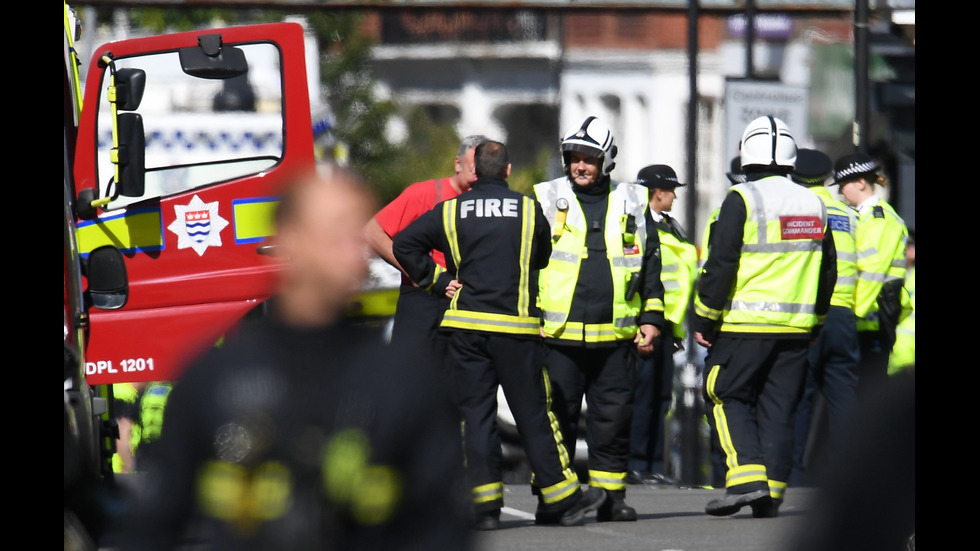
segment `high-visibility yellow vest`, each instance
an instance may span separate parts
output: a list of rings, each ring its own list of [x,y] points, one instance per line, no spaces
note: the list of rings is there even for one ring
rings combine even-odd
[[[895,374],[907,369],[914,368],[915,362],[915,294],[914,290],[915,282],[915,271],[914,266],[908,271],[902,298],[903,313],[907,311],[907,315],[899,323],[896,329],[896,340],[889,356],[888,374]]]
[[[708,256],[711,224],[716,220],[721,208],[715,208],[709,215],[706,221],[702,235],[701,244],[698,261],[698,268],[699,274],[706,261]]]
[[[162,431],[164,411],[169,395],[173,387],[171,383],[159,382],[149,383],[144,390],[140,403],[140,422],[138,426],[138,431],[134,430],[133,441],[134,450],[141,444],[154,441],[159,438]]]
[[[855,314],[858,318],[857,325],[859,331],[875,331],[879,328],[877,298],[884,284],[890,281],[905,279],[907,267],[905,251],[908,232],[904,222],[889,204],[879,199],[878,203],[866,205],[858,215],[858,225],[856,237],[857,264],[858,276],[855,293]]]
[[[686,337],[686,332],[683,326],[691,299],[695,279],[697,275],[698,264],[697,251],[694,245],[680,240],[672,233],[658,229],[661,252],[661,280],[665,290],[664,303],[664,317],[673,324],[674,337]]]
[[[823,202],[827,209],[829,229],[833,232],[837,258],[837,279],[831,300],[831,305],[844,307],[853,310],[854,308],[857,273],[856,237],[858,220],[854,210],[832,196],[829,190],[822,186],[815,186],[807,188],[816,194]]]
[[[742,250],[731,299],[721,313],[721,332],[754,333],[764,334],[783,333],[808,334],[818,321],[815,306],[819,284],[823,235],[828,230],[826,206],[813,193],[782,176],[772,176],[759,180],[735,185],[731,189],[743,198],[746,208]],[[696,301],[696,308],[704,312],[706,307]]]
[[[588,229],[584,214],[567,177],[563,176],[553,180],[536,184],[534,192],[552,228],[553,235],[560,235],[554,243],[548,266],[539,275],[539,303],[542,310],[543,326],[546,336],[560,339],[590,342],[609,342],[632,339],[638,330],[636,323],[637,316],[645,306],[641,301],[641,293],[636,293],[629,301],[625,298],[627,286],[633,276],[642,270],[647,231],[645,213],[648,201],[648,188],[640,185],[610,181],[611,188],[605,220],[604,238],[613,281],[613,319],[611,323],[584,325],[580,322],[571,322],[568,317],[579,274],[582,259],[586,254],[586,236]],[[636,231],[624,236],[623,220],[626,215],[633,215]],[[560,215],[558,207],[559,198],[567,201],[567,211]],[[632,246],[627,255],[624,240],[632,241]]]
[[[130,404],[135,404],[139,396],[138,390],[130,383],[114,383],[112,387],[114,399],[120,400]],[[112,467],[114,472],[118,473],[122,473],[124,468],[123,460],[119,453],[115,452],[112,457]],[[132,440],[130,442],[130,448],[133,449]],[[135,431],[135,423],[134,424]]]

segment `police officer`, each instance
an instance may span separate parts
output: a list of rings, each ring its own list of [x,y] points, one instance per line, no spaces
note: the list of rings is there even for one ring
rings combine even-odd
[[[591,115],[565,134],[560,144],[564,173],[561,177],[534,185],[534,192],[551,226],[553,246],[550,262],[541,273],[542,328],[549,351],[547,366],[555,389],[554,407],[572,454],[572,443],[576,441],[583,397],[586,401],[586,441],[588,448],[588,473],[590,486],[603,488],[610,497],[597,514],[598,521],[636,521],[636,510],[625,503],[628,455],[638,354],[651,354],[664,323],[663,286],[660,280],[660,259],[657,232],[646,229],[647,189],[639,184],[616,182],[610,178],[617,150],[611,130],[600,120]]]
[[[669,213],[676,198],[676,189],[685,185],[679,182],[674,170],[668,165],[658,164],[645,167],[637,174],[636,183],[648,187],[650,195],[646,217],[647,231],[657,231],[660,245],[661,266],[661,280],[664,286],[665,322],[652,354],[641,358],[635,395],[634,411],[631,432],[628,483],[671,484],[675,481],[664,474],[665,420],[671,405],[675,367],[673,357],[675,352],[684,348],[683,340],[686,336],[685,322],[697,271],[697,252],[678,223]],[[646,254],[655,253],[647,249]]]
[[[452,294],[452,301],[441,322],[441,329],[448,332],[454,395],[462,413],[466,467],[472,494],[475,527],[480,530],[497,530],[504,499],[503,471],[499,456],[501,441],[495,426],[498,384],[503,390],[512,411],[533,473],[539,502],[536,518],[537,523],[569,525],[581,524],[585,514],[598,508],[607,496],[596,487],[584,493],[548,407],[550,396],[540,332],[540,312],[537,303],[539,269],[547,265],[551,251],[550,229],[539,204],[530,197],[509,189],[506,179],[510,173],[507,149],[501,142],[487,141],[475,147],[476,181],[468,193],[444,202],[412,223],[395,237],[393,250],[397,260],[420,287]],[[444,252],[448,270],[442,271],[428,253],[434,249]]]
[[[842,156],[834,165],[834,179],[845,202],[857,211],[858,223],[856,238],[857,264],[857,279],[855,295],[855,310],[861,353],[859,372],[859,396],[886,378],[889,355],[895,340],[895,331],[901,312],[901,291],[907,272],[905,251],[908,232],[905,224],[892,207],[876,193],[875,185],[885,186],[887,182],[877,163],[863,152]]]
[[[139,400],[140,410],[140,421],[133,438],[133,446],[142,450],[142,454],[159,439],[162,433],[165,409],[171,392],[173,388],[173,383],[165,381],[155,381],[148,384],[144,387]]]
[[[853,406],[856,399],[860,354],[854,310],[854,298],[857,275],[855,241],[857,226],[857,217],[853,210],[833,196],[824,184],[832,176],[833,167],[831,158],[819,150],[802,148],[798,152],[793,181],[814,192],[827,208],[829,226],[833,234],[837,259],[837,278],[829,309],[819,336],[809,350],[807,384],[796,414],[796,434],[794,446],[794,470],[791,479],[791,485],[812,485],[821,471],[826,471],[827,439],[842,433],[848,421],[847,412]]]
[[[744,130],[740,147],[741,163],[748,181],[730,188],[711,231],[709,255],[696,286],[692,327],[697,342],[709,349],[704,391],[707,401],[713,404],[712,419],[727,459],[726,495],[708,502],[705,512],[717,516],[732,515],[748,504],[756,517],[775,517],[785,493],[792,465],[795,408],[804,387],[811,334],[826,314],[836,278],[836,260],[832,233],[828,230],[826,208],[817,196],[789,180],[798,151],[793,137],[783,120],[765,115],[750,122]]]

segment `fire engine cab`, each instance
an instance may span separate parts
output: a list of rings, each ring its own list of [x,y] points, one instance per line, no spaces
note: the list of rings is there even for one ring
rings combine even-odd
[[[74,168],[78,244],[82,256],[103,245],[113,245],[122,251],[129,279],[129,301],[117,310],[93,312],[85,368],[89,384],[179,379],[180,369],[189,359],[215,343],[227,329],[270,296],[274,264],[264,253],[264,241],[272,232],[272,215],[281,186],[295,173],[310,169],[315,161],[302,27],[293,22],[173,34],[104,44],[94,52],[87,77]],[[280,92],[274,100],[233,100],[235,91],[260,86]],[[275,58],[279,74],[249,75],[251,58]],[[224,131],[216,135],[194,125],[195,118]],[[146,128],[174,130],[145,132]]]
[[[112,416],[112,383],[179,380],[182,368],[248,314],[259,311],[271,294],[276,263],[267,253],[274,209],[283,186],[295,175],[313,168],[315,161],[305,31],[299,23],[291,22],[213,29],[115,41],[98,46],[87,63],[78,57],[79,22],[65,3],[65,166],[64,176],[65,304],[65,528],[67,549],[70,533],[96,536],[100,527],[100,489],[113,485],[110,459],[118,433]]]

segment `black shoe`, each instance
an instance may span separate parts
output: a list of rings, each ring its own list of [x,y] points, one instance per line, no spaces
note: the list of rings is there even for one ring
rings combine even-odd
[[[605,502],[597,509],[597,522],[621,522],[636,521],[638,517],[635,509],[625,503],[624,499],[625,495],[625,491],[606,491],[607,496]]]
[[[500,513],[499,510],[491,513],[486,513],[477,515],[474,522],[474,528],[479,531],[490,531],[499,529],[500,525],[499,517]]]
[[[652,473],[644,482],[648,485],[666,485],[675,486],[680,483],[678,481],[664,474],[660,473]]]
[[[725,516],[733,514],[739,511],[746,505],[757,506],[761,505],[772,500],[768,490],[758,490],[744,494],[727,494],[721,498],[709,501],[705,509],[706,513],[715,516]]]
[[[596,487],[590,487],[588,490],[584,491],[579,499],[568,509],[562,514],[559,521],[562,526],[574,526],[582,524],[587,513],[597,510],[606,500],[606,493],[603,489]]]
[[[637,471],[636,470],[627,472],[626,483],[632,485],[636,485],[645,484],[648,479],[652,476],[649,472],[641,471]]]
[[[753,518],[774,518],[778,516],[778,510],[782,500],[780,499],[772,499],[767,502],[763,502],[759,504],[755,504],[751,505]]]

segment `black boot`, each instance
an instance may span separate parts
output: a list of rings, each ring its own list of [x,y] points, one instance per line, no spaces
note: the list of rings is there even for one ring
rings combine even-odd
[[[609,490],[605,490],[607,499],[603,505],[597,510],[597,522],[606,522],[611,521],[618,522],[637,521],[637,513],[635,509],[625,503],[625,490],[619,490],[615,491]]]
[[[578,492],[577,497],[570,497],[556,504],[546,505],[542,502],[539,502],[535,516],[535,524],[560,524],[564,526],[576,526],[582,524],[585,514],[597,510],[606,500],[606,494],[601,488],[591,487],[587,490]]]
[[[778,516],[779,507],[783,500],[774,498],[768,501],[763,501],[759,504],[755,504],[751,505],[752,513],[753,518],[774,518]]]
[[[725,516],[737,513],[746,505],[750,505],[754,509],[762,510],[772,501],[768,490],[757,490],[752,492],[740,494],[730,493],[726,493],[724,497],[709,501],[705,509],[708,514],[716,516]]]
[[[477,514],[474,519],[474,529],[481,531],[490,531],[499,529],[500,525],[500,519],[499,521],[500,512],[499,510],[491,512]]]

